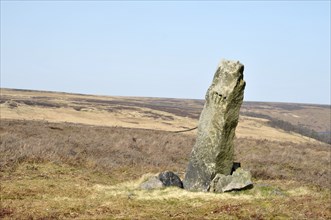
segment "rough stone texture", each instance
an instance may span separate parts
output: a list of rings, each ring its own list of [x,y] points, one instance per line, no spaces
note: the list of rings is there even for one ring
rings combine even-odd
[[[142,189],[149,190],[154,189],[163,188],[164,186],[162,182],[162,181],[159,180],[158,176],[153,176],[147,179],[147,180],[140,184],[139,188]]]
[[[232,176],[230,175],[227,176],[222,174],[217,174],[213,180],[211,181],[209,189],[210,192],[224,192],[223,189],[230,184],[232,180]]]
[[[234,190],[239,190],[247,188],[253,185],[252,181],[251,180],[251,175],[249,171],[246,171],[240,168],[238,168],[232,175],[228,175],[218,174],[215,177],[211,182],[209,191],[214,192],[226,192]]]
[[[244,67],[241,63],[232,61],[222,60],[214,76],[213,81],[206,94],[206,101],[199,120],[197,140],[195,145],[192,150],[189,165],[188,165],[184,181],[184,188],[189,190],[202,191],[207,191],[211,180],[218,174],[230,175],[233,163],[233,156],[234,152],[233,145],[233,140],[239,116],[239,112],[243,99],[245,84],[243,77],[243,73]]]
[[[175,187],[183,188],[183,184],[180,178],[174,173],[170,171],[164,171],[166,172],[162,172],[155,176],[152,176],[148,178],[143,182],[139,185],[139,188],[148,190],[161,188],[166,187],[177,186]]]
[[[183,184],[179,177],[174,173],[170,171],[166,171],[161,173],[160,173],[158,177],[161,182],[162,182],[164,186],[168,187],[169,186],[175,186],[181,188],[183,188]]]

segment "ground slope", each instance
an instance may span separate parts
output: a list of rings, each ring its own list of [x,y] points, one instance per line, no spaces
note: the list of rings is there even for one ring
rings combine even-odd
[[[114,97],[47,92],[1,89],[1,118],[14,119],[44,120],[52,122],[69,122],[93,125],[112,126],[149,129],[157,130],[176,131],[197,127],[199,115],[203,106],[203,100],[197,100],[172,99],[158,98]],[[244,103],[237,131],[236,133],[238,137],[249,137],[257,139],[278,140],[278,141],[309,142],[314,140],[295,133],[284,132],[283,130],[271,127],[264,115],[278,119],[289,121],[307,127],[315,128],[322,132],[330,131],[330,123],[327,123],[330,116],[330,109],[326,106],[315,106],[299,104],[255,103]],[[192,134],[196,134],[193,130]],[[252,115],[256,117],[247,116]]]
[[[331,219],[330,197],[331,157],[331,146],[300,135],[271,127],[263,109],[270,105],[268,116],[286,120],[279,103],[257,103],[255,108],[248,103],[244,104],[235,141],[235,156],[245,169],[250,170],[253,176],[254,188],[248,191],[219,194],[189,192],[174,188],[159,190],[146,191],[136,188],[145,174],[171,170],[183,177],[191,150],[195,140],[195,132],[175,133],[173,131],[195,127],[203,104],[202,100],[190,100],[120,97],[109,97],[73,94],[1,89],[0,108],[1,112],[0,135],[0,219],[7,219],[247,219]],[[329,116],[324,106],[313,106],[306,109],[311,115],[320,117],[322,121],[327,121]],[[301,110],[294,113],[286,103],[286,113],[297,119],[306,117],[308,113]],[[315,120],[307,117],[304,122],[309,127]],[[321,123],[315,128],[329,129],[326,124]]]

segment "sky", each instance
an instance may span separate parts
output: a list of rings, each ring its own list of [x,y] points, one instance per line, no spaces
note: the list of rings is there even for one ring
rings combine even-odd
[[[330,104],[330,1],[7,1],[1,0],[1,88],[12,88],[68,92],[116,96],[135,96],[203,99],[221,59],[238,60],[245,66],[244,77],[246,82],[245,101],[289,102],[299,103]]]

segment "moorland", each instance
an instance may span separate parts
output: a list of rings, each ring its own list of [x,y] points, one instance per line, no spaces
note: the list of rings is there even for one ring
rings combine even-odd
[[[235,160],[241,162],[243,168],[250,170],[253,176],[254,188],[246,191],[236,191],[222,194],[190,192],[176,188],[169,188],[158,190],[142,190],[137,187],[146,176],[170,169],[183,178],[191,150],[195,142],[196,130],[189,130],[196,127],[204,102],[200,100],[133,97],[115,97],[40,91],[8,89],[1,88],[0,105],[1,114],[0,133],[0,174],[1,184],[0,201],[0,218],[5,219],[197,219],[331,219],[330,199],[331,185],[330,106],[320,105],[289,103],[243,102],[235,140]]]

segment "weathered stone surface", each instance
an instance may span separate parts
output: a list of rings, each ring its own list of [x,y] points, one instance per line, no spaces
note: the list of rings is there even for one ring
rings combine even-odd
[[[234,190],[239,190],[247,188],[251,186],[252,186],[251,175],[249,171],[246,171],[240,168],[238,168],[232,175],[228,175],[218,174],[215,177],[211,182],[209,190],[211,192],[226,192]]]
[[[200,117],[198,128],[198,133],[196,143],[192,150],[184,181],[184,188],[189,190],[206,191],[212,179],[218,174],[230,175],[233,163],[233,140],[239,116],[239,112],[243,99],[245,84],[243,77],[243,73],[244,67],[241,63],[232,61],[222,60],[214,76],[213,81],[206,94],[206,101]]]
[[[147,180],[140,184],[139,188],[142,189],[149,190],[154,189],[163,188],[164,186],[162,182],[162,181],[159,180],[158,176],[153,176],[147,179]]]
[[[166,172],[162,172],[157,175],[148,177],[145,181],[142,182],[139,186],[140,189],[146,189],[148,190],[161,188],[166,187],[177,186],[175,187],[183,188],[183,184],[180,178],[174,173],[170,171],[164,171]]]
[[[161,172],[158,177],[161,182],[163,183],[163,185],[167,187],[172,186],[177,186],[175,187],[183,188],[183,184],[180,178],[174,173],[170,171],[164,171],[166,172]]]

